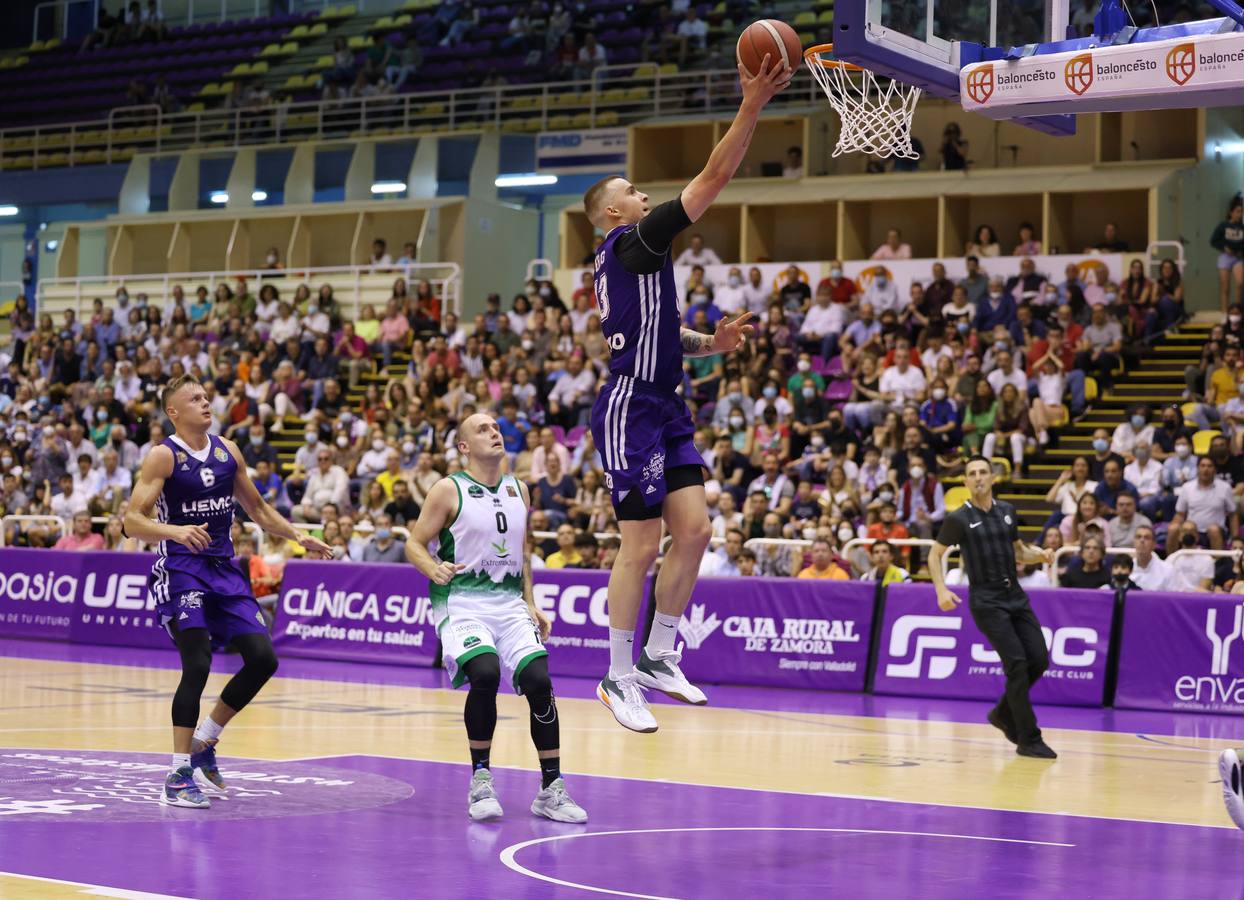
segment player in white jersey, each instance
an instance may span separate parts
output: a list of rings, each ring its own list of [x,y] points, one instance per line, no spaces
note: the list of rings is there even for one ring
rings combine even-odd
[[[470,681],[464,716],[473,770],[467,815],[476,822],[502,816],[490,770],[490,750],[497,719],[496,697],[503,673],[530,704],[530,733],[538,751],[542,785],[531,806],[533,813],[559,822],[586,823],[588,814],[568,796],[560,771],[559,726],[544,644],[552,623],[535,605],[526,541],[529,498],[526,486],[514,476],[501,474],[506,457],[502,435],[494,419],[484,413],[468,416],[457,432],[457,448],[465,461],[464,469],[434,484],[406,544],[406,558],[429,578],[434,620],[443,647],[445,664],[455,687]],[[431,541],[440,542],[434,557],[428,548]]]

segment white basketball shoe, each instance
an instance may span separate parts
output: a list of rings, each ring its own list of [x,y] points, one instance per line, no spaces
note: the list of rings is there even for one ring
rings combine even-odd
[[[683,646],[681,642],[675,650],[661,651],[654,651],[644,648],[634,669],[638,683],[643,687],[658,690],[679,701],[694,705],[705,705],[707,701],[706,695],[697,687],[689,682],[679,667]]]
[[[474,771],[469,792],[469,800],[468,815],[474,821],[485,821],[502,817],[503,811],[495,792],[491,772],[487,769],[482,768]]]
[[[659,726],[650,711],[642,689],[637,681],[637,673],[631,672],[616,679],[608,675],[598,684],[597,693],[598,698],[613,714],[618,723],[633,731],[644,733],[656,732]]]
[[[1236,826],[1244,830],[1244,772],[1242,768],[1241,756],[1244,752],[1242,749],[1226,749],[1219,756],[1219,770],[1222,781],[1223,798],[1228,813]]]
[[[564,780],[559,777],[536,795],[531,806],[532,813],[560,822],[579,824],[587,822],[588,817],[587,812],[574,801],[566,792]]]

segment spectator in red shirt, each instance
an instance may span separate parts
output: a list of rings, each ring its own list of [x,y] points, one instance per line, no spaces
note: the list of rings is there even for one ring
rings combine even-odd
[[[858,303],[859,299],[858,286],[854,280],[844,275],[842,262],[834,259],[830,264],[830,276],[821,280],[817,287],[817,294],[826,287],[830,289],[832,302],[843,304],[853,309]]]
[[[345,322],[334,343],[333,354],[345,362],[349,372],[349,390],[357,388],[362,371],[372,372],[374,368],[367,342],[356,334],[353,322]]]
[[[582,297],[590,298],[594,305],[596,301],[594,287],[593,276],[591,272],[584,272],[581,276],[581,282],[580,287],[575,290],[572,296],[572,302],[576,306]]]
[[[53,549],[76,551],[104,549],[104,541],[102,535],[92,532],[92,525],[90,513],[84,511],[74,514],[71,533],[63,536],[56,542]]]
[[[1056,320],[1049,325],[1046,338],[1034,340],[1027,354],[1028,393],[1030,398],[1037,396],[1037,383],[1036,378],[1040,365],[1047,355],[1053,359],[1064,375],[1071,398],[1070,411],[1073,418],[1078,417],[1084,413],[1086,408],[1085,385],[1085,372],[1074,366],[1075,351],[1060,322]],[[1064,305],[1060,310],[1060,318],[1063,309],[1070,310]],[[1077,330],[1083,330],[1076,324]]]

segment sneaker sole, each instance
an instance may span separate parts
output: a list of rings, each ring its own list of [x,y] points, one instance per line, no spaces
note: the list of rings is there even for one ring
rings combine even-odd
[[[546,810],[537,803],[533,803],[531,807],[531,811],[534,815],[558,822],[570,824],[584,824],[588,821],[586,815],[581,819],[560,817],[556,813]]]
[[[657,679],[640,669],[635,668],[636,679],[641,685],[650,689],[659,691],[669,697],[689,705],[703,706],[707,705],[707,698],[700,700],[694,700],[679,692],[662,686]]]
[[[468,808],[468,816],[472,821],[479,822],[495,820],[503,817],[503,810],[498,806],[495,811],[489,810],[478,815],[473,813]]]
[[[223,798],[227,797],[227,788],[217,785],[206,776],[201,768],[196,768],[193,773],[193,777],[195,782],[199,787],[201,791],[209,792],[216,796]]]
[[[1240,772],[1240,762],[1237,752],[1233,749],[1223,750],[1219,757],[1219,771],[1223,784],[1223,798],[1228,813],[1232,820],[1239,828],[1244,829],[1244,802],[1235,792],[1233,786],[1233,778],[1244,778],[1244,772]]]
[[[209,799],[204,804],[199,804],[179,799],[175,800],[168,797],[166,793],[161,793],[161,804],[172,807],[200,809],[209,809],[211,804]]]
[[[659,726],[655,724],[649,728],[640,728],[634,727],[624,722],[618,715],[609,699],[607,694],[599,684],[597,690],[597,696],[599,700],[613,715],[616,721],[623,727],[634,732],[641,733],[653,733],[657,731]]]

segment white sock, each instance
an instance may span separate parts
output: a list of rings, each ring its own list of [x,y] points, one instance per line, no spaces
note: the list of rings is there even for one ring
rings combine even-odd
[[[633,653],[634,631],[618,629],[609,627],[610,643],[610,677],[615,679],[632,671],[634,664]]]
[[[194,732],[193,739],[207,743],[217,739],[225,726],[217,724],[208,714],[197,727]]]
[[[181,768],[190,766],[190,754],[182,754],[174,753],[172,759],[172,769],[175,771]]]
[[[649,651],[673,651],[681,616],[668,615],[657,612],[654,618],[654,622],[645,648]]]

